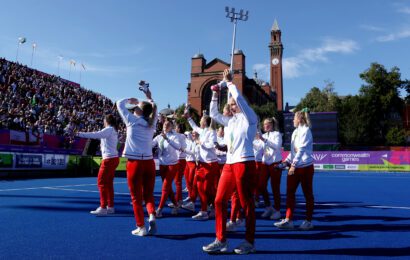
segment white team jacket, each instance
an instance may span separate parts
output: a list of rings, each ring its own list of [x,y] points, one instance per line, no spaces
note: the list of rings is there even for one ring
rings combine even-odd
[[[172,132],[167,133],[166,135],[168,140],[165,140],[162,135],[157,135],[152,141],[152,145],[153,147],[158,146],[158,154],[159,164],[162,165],[174,165],[178,163],[178,152],[181,148],[181,144],[179,143],[179,139],[176,133]]]
[[[116,102],[118,111],[125,124],[127,128],[125,147],[122,156],[130,159],[143,160],[148,160],[153,158],[152,151],[152,139],[154,134],[157,121],[157,117],[156,114],[152,126],[149,126],[147,121],[143,117],[139,117],[129,112],[125,105],[126,105],[129,99],[123,99]]]
[[[228,81],[227,85],[229,92],[234,99],[242,111],[231,117],[224,116],[218,112],[217,103],[218,94],[214,92],[210,105],[210,116],[219,123],[225,126],[225,134],[224,138],[228,148],[226,164],[230,164],[247,161],[253,161],[255,160],[253,148],[253,142],[257,128],[257,117],[254,111],[249,106],[244,98],[239,92],[234,84]]]
[[[215,149],[215,144],[213,144],[217,141],[216,132],[217,131],[207,128],[201,129],[203,128],[198,127],[192,119],[193,118],[189,118],[188,121],[192,129],[199,134],[199,139],[201,144],[199,147],[199,155],[198,160],[201,162],[206,163],[215,162],[217,161],[217,157]]]
[[[282,159],[282,153],[281,149],[282,145],[282,135],[280,132],[276,131],[271,131],[273,132],[266,132],[263,136],[264,140],[265,138],[264,147],[264,152],[263,156],[262,161],[265,165],[270,165],[276,162],[280,162]]]
[[[100,144],[102,156],[103,159],[113,158],[118,157],[118,151],[117,147],[118,141],[118,133],[113,127],[109,126],[107,127],[106,127],[100,131],[96,132],[79,132],[78,135],[79,137],[86,138],[97,139],[101,139],[101,144]]]
[[[291,150],[289,154],[286,159],[287,163],[294,164],[296,168],[302,168],[313,164],[313,156],[312,158],[313,150],[313,139],[311,131],[308,126],[298,126],[293,132],[291,142]]]

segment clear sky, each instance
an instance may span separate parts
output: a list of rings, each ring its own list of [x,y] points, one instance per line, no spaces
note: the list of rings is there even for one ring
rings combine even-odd
[[[324,87],[324,80],[334,81],[336,91],[341,95],[356,94],[363,83],[358,75],[368,68],[371,62],[381,63],[389,69],[393,66],[399,66],[403,78],[410,79],[410,1],[391,0],[299,1],[294,0],[280,1],[213,0],[205,1],[183,0],[179,1],[139,0],[73,0],[69,1],[43,0],[2,0],[0,6],[2,11],[0,26],[0,56],[15,61],[18,37],[23,36],[27,38],[27,42],[19,47],[19,61],[30,66],[33,42],[37,44],[32,67],[57,75],[59,55],[64,57],[60,66],[60,76],[69,78],[69,60],[73,59],[78,63],[71,71],[70,79],[79,83],[81,71],[81,84],[85,87],[101,93],[115,100],[124,97],[142,97],[136,87],[139,80],[144,79],[150,82],[154,98],[162,109],[168,104],[175,107],[185,102],[187,84],[190,79],[191,56],[200,51],[209,62],[216,57],[229,61],[233,25],[225,16],[225,5],[249,10],[249,20],[238,25],[237,44],[246,54],[246,70],[248,77],[252,77],[255,69],[261,79],[268,80],[270,30],[276,17],[282,32],[282,39],[284,46],[284,99],[292,105],[296,104],[312,86]],[[85,65],[87,71],[82,71],[81,62]]]

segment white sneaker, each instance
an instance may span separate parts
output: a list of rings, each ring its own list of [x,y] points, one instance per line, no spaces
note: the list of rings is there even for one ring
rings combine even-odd
[[[262,218],[267,218],[271,216],[274,212],[274,209],[270,206],[268,207],[266,207],[264,211],[261,215]]]
[[[176,207],[175,206],[175,204],[171,202],[171,203],[166,204],[168,205],[168,207],[172,208]],[[182,205],[182,201],[177,202],[177,205],[176,206],[179,207]]]
[[[189,202],[190,201],[190,197],[189,196],[187,197],[182,201],[185,202]]]
[[[256,250],[255,246],[250,243],[246,240],[244,241],[234,249],[234,252],[237,254],[247,254],[256,252]]]
[[[270,217],[270,219],[275,220],[277,220],[281,218],[281,214],[280,211],[278,211],[274,210],[274,211]]]
[[[182,208],[190,211],[195,212],[195,204],[193,202],[189,202],[184,204],[183,203]]]
[[[186,192],[188,192],[188,188],[186,187],[181,191]]]
[[[148,236],[149,235],[155,235],[157,232],[156,220],[154,218],[153,220],[149,220]]]
[[[92,211],[90,211],[91,214],[96,215],[107,215],[107,209],[105,208],[98,207],[96,210]]]
[[[178,215],[178,211],[179,207],[174,207],[173,209],[172,207],[171,214],[172,215]]]
[[[308,230],[310,230],[314,228],[313,224],[309,221],[305,220],[306,221],[303,221],[301,225],[300,224],[299,229],[307,231]]]
[[[231,221],[230,219],[230,221],[226,223],[226,231],[229,232],[235,232],[236,230],[236,223]]]
[[[162,218],[162,209],[158,208],[156,211],[156,218]]]
[[[199,211],[199,213],[193,216],[192,217],[193,220],[208,220],[209,218],[208,213],[205,211]]]
[[[228,251],[228,243],[226,242],[222,242],[217,239],[215,239],[215,241],[207,245],[202,247],[202,248],[204,252],[213,253],[219,252],[223,253]]]
[[[114,207],[107,207],[107,214],[114,214],[115,212],[115,211]]]
[[[293,221],[292,221],[288,219],[283,219],[279,222],[274,223],[274,225],[280,229],[287,229],[289,230],[294,229]]]
[[[131,231],[132,235],[139,236],[146,236],[147,234],[146,228],[144,227],[137,227],[135,230]]]

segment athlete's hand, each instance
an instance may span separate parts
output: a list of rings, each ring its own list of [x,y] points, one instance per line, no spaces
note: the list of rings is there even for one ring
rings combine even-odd
[[[151,92],[149,88],[148,87],[146,93],[145,91],[146,97],[148,100],[152,100]]]
[[[232,80],[232,76],[229,70],[230,69],[225,69],[223,73],[223,81],[227,82],[231,82]]]
[[[290,176],[294,175],[295,171],[295,167],[293,166],[292,165],[289,169],[288,174]]]

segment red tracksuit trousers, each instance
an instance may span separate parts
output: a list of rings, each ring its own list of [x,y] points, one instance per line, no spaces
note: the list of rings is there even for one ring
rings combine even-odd
[[[235,189],[242,208],[243,208],[246,220],[246,230],[245,239],[250,243],[254,244],[255,226],[256,219],[255,216],[255,208],[254,195],[253,193],[256,185],[257,177],[255,171],[255,161],[249,161],[245,162],[241,162],[232,164],[227,164],[225,165],[219,182],[215,201],[216,217],[216,236],[218,240],[223,242],[226,241],[226,222],[228,213],[227,212],[227,203]]]
[[[149,160],[134,160],[128,159],[126,166],[127,174],[128,185],[130,190],[134,213],[135,218],[137,226],[140,227],[144,226],[144,214],[142,204],[142,200],[145,201],[148,214],[154,214],[155,210],[155,204],[153,192],[154,192],[155,178],[156,172],[155,167],[155,163],[153,159]]]
[[[269,198],[269,194],[267,188],[268,180],[270,177],[270,181],[273,194],[274,204],[274,210],[279,211],[281,206],[281,202],[280,185],[281,180],[282,170],[274,167],[278,164],[276,163],[269,165],[262,164],[261,167],[258,189],[259,193],[263,196],[265,207],[271,206]]]
[[[197,167],[196,172],[196,183],[201,202],[201,211],[207,211],[208,204],[214,204],[215,197],[216,193],[216,186],[215,184],[217,176],[219,173],[219,167],[217,162],[206,163],[200,162]]]
[[[177,202],[182,201],[182,178],[183,178],[186,166],[186,160],[184,159],[180,159],[178,162],[178,169],[177,173],[175,177],[176,194],[175,198]]]
[[[313,184],[314,167],[315,166],[311,165],[303,168],[296,168],[294,175],[287,175],[287,205],[286,218],[292,219],[295,206],[295,194],[300,182],[303,191],[306,202],[306,220],[311,222],[313,215],[314,207]]]
[[[97,182],[100,194],[100,207],[104,208],[109,207],[114,207],[114,191],[113,182],[116,169],[119,163],[119,159],[120,158],[116,157],[112,158],[103,159],[99,169]]]
[[[197,196],[197,190],[195,176],[196,167],[196,163],[192,161],[187,161],[186,164],[184,175],[185,175],[186,185],[188,189],[188,195],[193,203],[195,203]]]
[[[171,198],[170,199],[174,205],[177,205],[177,202],[175,198],[174,193],[172,190],[172,183],[178,171],[179,166],[180,165],[177,164],[173,165],[160,165],[160,172],[163,183],[162,188],[162,193],[160,203],[158,207],[162,209],[164,206],[169,196]]]

